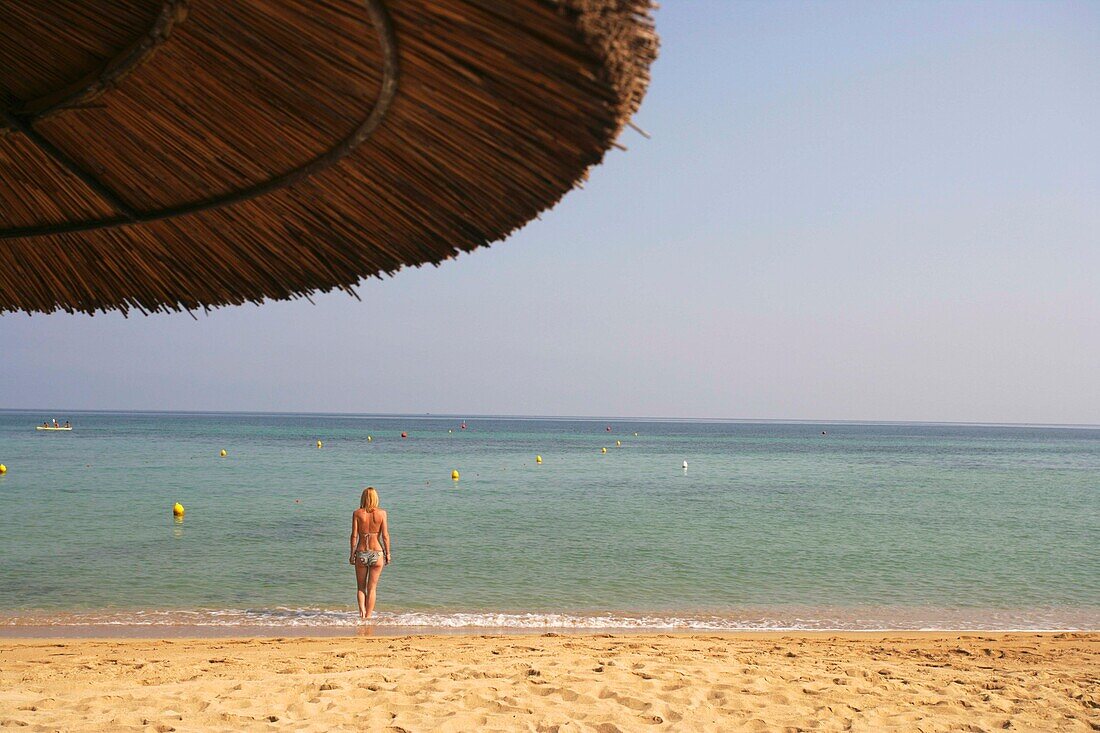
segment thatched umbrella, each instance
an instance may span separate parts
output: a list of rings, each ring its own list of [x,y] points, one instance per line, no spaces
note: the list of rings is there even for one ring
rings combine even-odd
[[[502,238],[556,202],[600,160],[642,99],[657,46],[648,0],[24,0],[0,3],[0,311],[178,310],[301,296],[337,288],[348,290],[363,277],[442,260]]]

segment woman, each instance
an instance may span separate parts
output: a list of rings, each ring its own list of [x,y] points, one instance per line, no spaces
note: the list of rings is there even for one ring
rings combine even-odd
[[[367,620],[371,615],[375,606],[377,585],[384,566],[392,562],[392,546],[388,530],[387,512],[379,507],[378,493],[372,486],[362,491],[360,508],[353,513],[353,525],[351,535],[351,554],[348,561],[355,566],[357,585],[357,598],[360,620]]]

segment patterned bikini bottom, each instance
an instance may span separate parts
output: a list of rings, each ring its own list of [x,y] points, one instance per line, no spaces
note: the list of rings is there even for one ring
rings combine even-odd
[[[384,565],[384,554],[382,550],[367,550],[365,551],[359,551],[355,552],[355,558],[358,563],[363,563],[367,568],[377,565]]]

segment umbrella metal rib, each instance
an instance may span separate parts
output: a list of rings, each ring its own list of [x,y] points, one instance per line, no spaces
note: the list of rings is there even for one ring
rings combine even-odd
[[[152,28],[117,65],[112,64],[91,84],[35,114],[19,115],[0,110],[0,118],[9,126],[25,136],[44,153],[79,179],[118,212],[119,216],[49,225],[0,229],[0,240],[112,228],[161,220],[225,206],[261,196],[303,180],[339,161],[370,136],[382,121],[396,93],[398,82],[397,45],[391,22],[381,0],[362,0],[377,34],[383,61],[383,79],[375,104],[367,118],[336,146],[306,163],[283,174],[258,184],[220,196],[152,211],[134,211],[112,190],[80,167],[79,163],[71,158],[33,128],[35,120],[63,106],[86,100],[100,93],[131,70],[165,39],[172,26],[186,15],[186,1],[168,0]]]

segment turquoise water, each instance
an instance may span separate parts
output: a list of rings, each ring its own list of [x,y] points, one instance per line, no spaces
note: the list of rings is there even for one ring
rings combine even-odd
[[[467,430],[458,418],[104,413],[47,414],[0,411],[0,460],[10,468],[0,479],[0,625],[101,623],[323,626],[354,624],[354,579],[347,561],[351,514],[365,485],[376,486],[391,517],[395,563],[382,574],[378,622],[389,625],[752,628],[1100,628],[1100,429],[959,426],[467,419]],[[73,433],[37,433],[32,426],[52,417],[73,420]],[[177,500],[187,507],[183,523],[174,523],[170,508]]]

